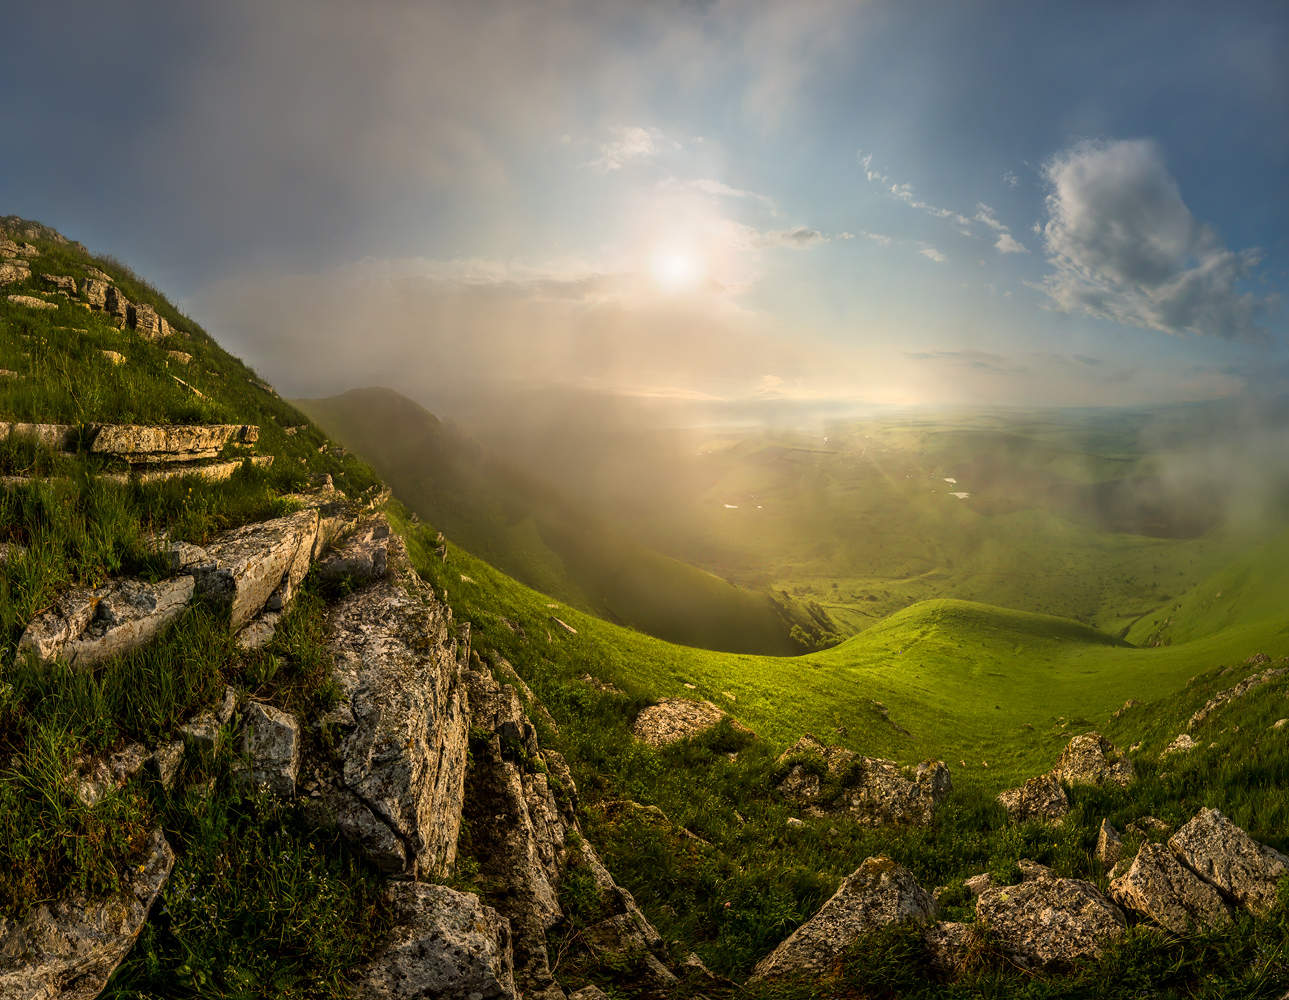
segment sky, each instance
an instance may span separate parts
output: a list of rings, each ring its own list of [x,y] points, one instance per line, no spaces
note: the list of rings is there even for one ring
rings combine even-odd
[[[667,0],[404,2],[400,0],[79,4],[52,1],[6,10],[6,57],[0,67],[0,211],[37,219],[129,263],[287,395],[312,397],[364,385],[390,385],[441,411],[472,397],[498,405],[527,393],[582,393],[740,408],[936,404],[1105,405],[1175,402],[1289,390],[1289,9],[1283,2],[890,2]]]

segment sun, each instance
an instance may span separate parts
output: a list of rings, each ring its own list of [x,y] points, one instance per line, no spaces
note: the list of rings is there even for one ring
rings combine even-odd
[[[691,251],[675,248],[658,249],[653,255],[650,268],[653,279],[662,290],[670,292],[678,292],[696,287],[702,279],[704,271],[703,261]]]

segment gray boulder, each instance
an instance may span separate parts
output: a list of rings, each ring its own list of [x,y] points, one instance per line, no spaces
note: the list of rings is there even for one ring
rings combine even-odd
[[[1168,840],[1168,846],[1181,862],[1255,915],[1265,915],[1275,905],[1279,880],[1289,873],[1289,858],[1274,849],[1258,843],[1216,809],[1203,808]]]
[[[925,924],[933,919],[934,904],[929,894],[920,887],[910,872],[886,857],[871,857],[844,880],[837,891],[818,912],[757,964],[750,980],[755,982],[788,978],[819,980],[837,976],[845,952],[864,936],[883,927],[907,921]]]
[[[940,921],[928,928],[925,937],[925,942],[932,966],[942,973],[955,974],[963,968],[977,944],[978,934],[973,925],[957,922]]]
[[[105,309],[107,292],[109,285],[108,281],[94,276],[90,276],[82,280],[81,287],[81,294],[92,308],[100,310]]]
[[[1112,869],[1120,859],[1123,849],[1121,836],[1118,832],[1107,820],[1103,819],[1100,825],[1095,852],[1096,859],[1107,869]]]
[[[1077,736],[1070,740],[1053,771],[1053,776],[1069,785],[1111,785],[1128,786],[1135,778],[1135,770],[1131,762],[1108,740],[1095,731]]]
[[[1036,819],[1049,824],[1057,824],[1069,811],[1068,798],[1058,779],[1051,774],[1043,774],[1030,779],[1022,786],[1004,791],[997,796],[997,800],[1003,807],[1012,821],[1019,822]]]
[[[1197,929],[1206,930],[1228,925],[1231,920],[1231,911],[1215,889],[1182,864],[1162,845],[1147,843],[1142,845],[1128,870],[1113,881],[1110,887],[1110,895],[1124,907],[1136,911],[1175,934],[1187,934]]]
[[[7,1000],[95,1000],[103,990],[109,977],[129,952],[173,866],[174,855],[160,830],[154,832],[142,863],[125,871],[123,890],[105,900],[90,900],[70,892],[39,905],[19,919],[0,918],[0,995]]]
[[[1243,697],[1253,690],[1287,674],[1286,668],[1269,668],[1246,678],[1233,687],[1222,691],[1210,698],[1203,707],[1194,713],[1188,722],[1188,729],[1193,729],[1220,708],[1232,701]]]
[[[635,737],[651,746],[660,747],[690,737],[714,727],[726,717],[726,713],[712,702],[675,698],[664,698],[657,703],[642,710],[637,717],[633,727]]]
[[[299,726],[294,716],[273,706],[252,701],[244,712],[243,754],[249,759],[249,779],[252,788],[280,798],[294,797],[300,762],[300,737]]]
[[[353,993],[356,1000],[437,1000],[450,997],[469,998],[473,1000],[520,1000],[513,976],[510,929],[507,921],[473,894],[461,893],[444,886],[417,882],[394,882],[389,890],[394,927],[385,943],[356,978]]]
[[[130,303],[115,285],[109,285],[105,291],[104,304],[104,310],[111,315],[118,328],[124,328],[129,317]]]
[[[154,340],[159,339],[162,335],[161,318],[152,306],[139,303],[128,305],[127,318],[127,325],[141,334],[145,339]]]
[[[1124,914],[1091,884],[1077,879],[1041,877],[1012,886],[997,886],[985,890],[976,902],[977,921],[991,934],[1005,955],[1022,967],[1047,969],[1065,966],[1081,959],[1098,957],[1107,946],[1122,936],[1125,930]]]

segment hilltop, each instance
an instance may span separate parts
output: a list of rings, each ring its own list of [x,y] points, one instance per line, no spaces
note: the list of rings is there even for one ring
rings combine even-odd
[[[810,996],[1275,996],[1289,987],[1285,901],[1289,650],[1282,600],[1284,530],[1255,546],[1176,507],[1141,507],[1141,464],[1110,431],[1071,447],[1087,426],[1006,431],[945,423],[881,432],[915,442],[837,445],[840,456],[747,440],[701,452],[720,472],[690,525],[702,528],[773,486],[775,530],[719,521],[725,551],[755,553],[803,598],[767,609],[752,582],[705,591],[703,559],[671,555],[646,520],[625,540],[605,524],[586,524],[526,470],[487,459],[464,437],[407,401],[376,391],[303,407],[353,429],[355,408],[379,418],[336,441],[129,269],[37,224],[8,217],[0,228],[0,511],[0,988],[12,997],[393,997]],[[853,634],[821,650],[776,657],[758,645],[825,593],[827,552],[783,569],[812,516],[826,538],[862,522],[849,505],[863,486],[872,532],[852,545],[848,591],[827,608]],[[761,628],[741,653],[672,643],[647,633],[639,591],[663,586],[700,608],[694,629]],[[1059,539],[1080,553],[1067,605],[1044,609],[1051,569],[1024,565]],[[925,484],[946,476],[1003,483],[981,511]],[[609,601],[588,585],[629,556],[647,568]],[[605,551],[589,570],[558,532],[571,524]],[[894,564],[935,557],[941,569],[891,585]],[[530,587],[491,562],[523,556],[527,536]],[[819,491],[791,490],[805,468]]]

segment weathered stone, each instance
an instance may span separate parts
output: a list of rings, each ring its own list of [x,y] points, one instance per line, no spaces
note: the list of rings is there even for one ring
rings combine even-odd
[[[166,352],[169,358],[177,363],[184,365],[188,365],[192,359],[192,355],[186,352],[171,350]]]
[[[384,576],[388,568],[388,541],[390,529],[383,517],[377,517],[358,525],[349,538],[339,547],[317,562],[316,571],[319,580],[347,580],[357,583],[369,582]]]
[[[318,516],[316,510],[304,510],[280,518],[244,526],[224,534],[205,547],[209,561],[192,567],[198,593],[228,604],[232,629],[239,629],[264,608],[272,595],[294,575],[297,583],[303,576],[317,536]]]
[[[131,579],[115,580],[95,591],[96,603],[94,616],[80,635],[69,639],[61,652],[72,666],[90,666],[107,658],[142,647],[182,613],[192,598],[194,587],[191,576],[178,576],[153,583]]]
[[[1127,786],[1135,779],[1135,770],[1132,764],[1113,744],[1098,733],[1092,732],[1071,738],[1053,771],[1053,776],[1069,785],[1111,785]]]
[[[1012,886],[997,886],[983,892],[977,902],[977,920],[991,935],[1003,952],[1020,966],[1031,968],[1053,968],[1067,965],[1081,959],[1095,957],[1124,933],[1125,923],[1122,913],[1091,884],[1077,879],[1042,877]]]
[[[1147,843],[1142,845],[1129,869],[1111,883],[1110,894],[1118,903],[1143,915],[1175,934],[1186,934],[1197,929],[1206,930],[1224,926],[1231,921],[1231,911],[1215,889],[1178,861],[1164,845]]]
[[[173,465],[156,465],[134,469],[128,473],[116,473],[102,474],[102,478],[124,483],[134,481],[145,483],[190,476],[209,481],[222,481],[228,479],[248,462],[255,467],[267,467],[273,465],[274,455],[264,455],[219,462],[185,462]]]
[[[714,727],[726,717],[726,713],[711,702],[672,698],[664,698],[656,704],[645,708],[636,718],[633,729],[634,736],[651,746],[660,747],[690,737]]]
[[[412,569],[400,539],[390,536],[388,576],[340,601],[328,613],[329,645],[335,660],[334,674],[344,697],[343,707],[354,725],[340,746],[341,782],[350,802],[338,818],[352,830],[374,831],[373,823],[387,828],[402,847],[402,858],[386,853],[372,859],[380,866],[435,877],[448,871],[454,859],[462,809],[468,726],[461,670],[468,657],[468,632],[460,644],[449,635],[450,611]]]
[[[934,904],[931,898],[917,883],[912,874],[888,858],[872,857],[843,881],[838,890],[812,918],[798,928],[755,967],[751,982],[797,977],[814,980],[837,976],[845,952],[865,935],[888,925],[909,921],[925,924],[933,918]]]
[[[124,327],[128,319],[130,310],[130,303],[115,285],[109,285],[105,292],[104,303],[104,308],[114,319],[118,327]]]
[[[0,238],[0,260],[14,258],[28,255],[21,246],[12,240],[5,238]]]
[[[282,616],[280,611],[264,611],[242,628],[235,637],[235,643],[238,649],[243,652],[248,652],[263,648],[271,642]]]
[[[161,319],[153,306],[137,303],[129,305],[127,313],[127,325],[139,332],[145,339],[154,340],[161,338]]]
[[[1058,823],[1069,811],[1069,803],[1065,792],[1057,778],[1050,774],[1043,774],[1030,779],[1022,786],[1004,791],[996,797],[1014,823],[1034,819],[1049,823]]]
[[[609,1000],[608,996],[598,987],[594,985],[588,985],[568,995],[568,1000]]]
[[[942,973],[955,974],[963,968],[976,946],[978,934],[973,926],[965,923],[940,921],[929,927],[924,938],[932,966]]]
[[[47,301],[43,299],[28,295],[12,294],[7,297],[9,302],[29,308],[40,310],[56,310],[58,307],[57,303]]]
[[[106,756],[80,761],[76,770],[77,798],[87,806],[93,806],[110,793],[118,791],[142,771],[148,758],[148,753],[141,744],[132,743]]]
[[[1255,689],[1286,674],[1286,667],[1267,669],[1248,677],[1233,687],[1222,691],[1210,698],[1203,707],[1194,713],[1188,723],[1188,729],[1192,730],[1207,719],[1212,713],[1228,703],[1244,696]]]
[[[244,440],[244,425],[100,425],[94,433],[90,450],[95,453],[108,454],[136,463],[196,461],[215,458],[230,440]]]
[[[43,280],[54,289],[65,293],[71,296],[77,296],[77,285],[74,276],[47,274],[43,276]]]
[[[101,278],[91,276],[83,279],[81,285],[81,294],[93,309],[104,309],[106,305],[106,298],[109,282]]]
[[[1274,849],[1258,843],[1216,809],[1203,808],[1168,840],[1168,846],[1181,861],[1201,877],[1256,915],[1264,915],[1276,905],[1278,881],[1289,872],[1289,858]]]
[[[171,573],[178,573],[192,566],[201,564],[209,560],[208,554],[202,547],[181,541],[165,543],[160,554],[164,557]]]
[[[124,364],[127,360],[124,355],[116,351],[104,349],[100,349],[99,353],[113,365],[117,365]]]
[[[462,893],[440,885],[415,882],[395,882],[389,890],[394,928],[371,961],[357,976],[353,992],[356,1000],[428,1000],[432,998],[458,997],[479,1000],[519,1000],[513,977],[510,931],[507,921],[473,894]]]
[[[984,891],[992,886],[992,877],[988,872],[978,874],[964,880],[964,886],[973,897],[977,897]]]
[[[1119,833],[1107,820],[1103,819],[1100,825],[1095,853],[1096,858],[1106,869],[1112,869],[1118,862],[1122,854],[1122,839]]]
[[[1160,754],[1160,758],[1163,759],[1178,753],[1188,753],[1195,749],[1199,746],[1198,742],[1188,733],[1180,733]]]
[[[277,797],[288,798],[294,796],[300,761],[300,741],[299,726],[294,716],[273,706],[254,702],[248,705],[244,715],[243,753],[250,759],[249,777],[252,788]]]
[[[106,900],[88,900],[70,892],[37,906],[20,919],[0,919],[0,995],[7,1000],[94,1000],[102,992],[110,976],[129,951],[173,866],[174,855],[160,830],[153,832],[142,863],[123,872],[124,889]]]
[[[22,282],[30,279],[31,273],[29,266],[25,261],[17,260],[2,260],[0,264],[0,286]]]
[[[75,447],[78,439],[78,429],[75,425],[29,423],[21,422],[0,422],[0,437],[20,437],[31,438],[40,444],[55,450],[67,450]]]
[[[183,761],[185,745],[182,739],[161,744],[155,749],[149,762],[154,777],[164,790],[168,791],[173,787],[175,778]]]
[[[904,768],[889,760],[865,757],[843,748],[824,744],[807,734],[779,758],[780,764],[802,756],[814,757],[824,762],[828,779],[838,790],[828,803],[823,801],[824,784],[809,765],[799,762],[794,764],[779,784],[779,791],[815,816],[846,812],[859,822],[871,825],[929,825],[939,802],[953,789],[949,771],[942,761],[923,761],[916,769]]]
[[[69,641],[83,633],[94,616],[98,598],[98,591],[84,588],[77,588],[59,595],[52,607],[38,615],[25,629],[19,641],[18,650],[19,655],[32,655],[43,662],[57,658]]]
[[[1033,881],[1039,879],[1049,879],[1057,877],[1050,867],[1029,859],[1020,859],[1017,863],[1017,867],[1021,875],[1022,881]]]

